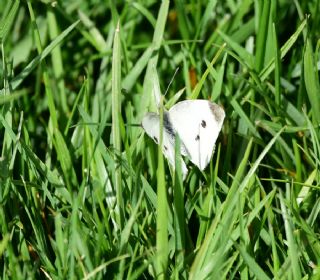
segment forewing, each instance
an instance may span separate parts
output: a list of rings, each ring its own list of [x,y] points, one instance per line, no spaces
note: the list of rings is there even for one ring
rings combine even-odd
[[[175,166],[175,133],[174,129],[169,121],[168,114],[166,111],[164,115],[163,140],[162,151],[165,156],[173,167]],[[151,138],[159,145],[160,133],[160,119],[158,114],[149,112],[144,117],[142,121],[142,126],[147,134]],[[187,168],[183,160],[181,160],[182,172],[185,178],[187,172]]]
[[[217,104],[204,100],[187,100],[178,103],[169,110],[169,119],[174,129],[178,134],[186,149],[191,161],[202,170],[205,168],[210,161],[214,146],[222,126],[225,115],[224,110]]]

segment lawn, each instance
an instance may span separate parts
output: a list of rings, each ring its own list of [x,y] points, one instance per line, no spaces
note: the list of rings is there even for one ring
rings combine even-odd
[[[320,279],[320,128],[320,57],[320,0],[277,0],[121,1],[76,0],[70,1],[0,0],[0,39],[1,45],[0,82],[0,279],[289,279]],[[204,99],[217,103],[224,109],[226,116],[209,165],[202,171],[184,156],[189,173],[183,179],[178,140],[175,155],[176,169],[170,165],[159,147],[146,134],[140,125],[145,113],[168,110],[178,102],[187,99]],[[155,96],[163,97],[159,108]]]

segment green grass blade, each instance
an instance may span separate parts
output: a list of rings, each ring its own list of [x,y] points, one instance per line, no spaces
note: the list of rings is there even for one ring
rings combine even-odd
[[[226,43],[228,47],[232,48],[239,56],[243,61],[245,61],[250,68],[253,68],[254,62],[254,56],[251,54],[244,48],[231,37],[226,34],[222,31],[219,30],[218,32],[219,34]]]
[[[64,74],[63,67],[64,69],[63,63],[61,47],[62,46],[58,45],[52,51],[51,56],[51,60],[53,68],[55,79],[57,81],[57,85],[58,93],[60,96],[59,101],[60,99],[60,105],[65,113],[68,113],[67,101],[66,92],[64,84],[64,79],[62,78]],[[53,11],[49,10],[47,13],[47,18],[50,37],[51,41],[59,35],[58,25],[56,17]]]
[[[135,64],[134,66],[124,79],[122,84],[124,89],[128,90],[126,91],[131,91],[132,88],[136,82],[139,76],[145,68],[147,65],[154,51],[152,47],[148,47]]]
[[[193,91],[191,97],[190,95],[190,99],[197,99],[199,95],[205,81],[207,77],[210,72],[210,71],[209,67],[212,67],[216,62],[220,56],[223,50],[226,45],[224,43],[219,49],[215,56],[213,58],[209,66],[206,70],[202,76],[200,80],[197,84]]]
[[[123,225],[122,218],[123,205],[122,194],[122,177],[121,164],[118,164],[118,156],[121,152],[121,140],[120,129],[121,107],[121,101],[120,97],[121,93],[121,54],[120,35],[119,37],[120,29],[120,23],[118,22],[115,32],[114,39],[113,50],[112,73],[112,135],[113,143],[115,150],[114,164],[115,172],[115,187],[117,200],[116,211],[119,226],[121,229]]]
[[[306,89],[309,99],[311,106],[314,119],[313,123],[316,125],[320,124],[320,105],[319,94],[320,90],[319,81],[315,64],[314,55],[311,45],[310,40],[307,40],[306,45],[304,56],[304,77]]]
[[[297,29],[286,42],[281,48],[280,51],[281,55],[281,59],[282,59],[286,56],[289,51],[293,46],[302,32],[306,26],[307,22],[307,19],[303,20]],[[275,67],[275,61],[273,57],[270,62],[266,64],[265,68],[259,74],[261,81],[264,81],[270,74],[274,69]]]
[[[0,105],[2,105],[6,103],[9,103],[24,96],[24,95],[28,94],[28,92],[24,90],[20,91],[18,91],[14,92],[9,95],[0,95]]]
[[[269,0],[265,0],[262,2],[260,2],[260,11],[261,15],[260,19],[259,26],[257,33],[256,51],[255,60],[255,71],[260,72],[264,64],[265,55],[267,38],[268,32],[267,33],[269,20],[271,1]]]
[[[0,41],[4,41],[13,23],[20,4],[20,2],[19,0],[16,0],[12,1],[8,1],[7,3],[0,22]]]
[[[158,148],[158,157],[157,180],[157,227],[156,246],[157,250],[156,263],[157,279],[165,279],[167,274],[168,254],[168,210],[167,191],[164,173],[164,160],[162,151],[163,135],[163,110],[162,101],[161,99],[160,108],[160,138]]]
[[[289,215],[287,209],[285,205],[284,199],[281,192],[280,192],[279,196],[281,205],[281,211],[283,218],[286,233],[289,259],[290,259],[290,267],[289,272],[291,272],[291,277],[294,279],[301,279],[301,273],[298,258],[299,251],[296,243],[294,238],[294,234],[292,226],[292,221],[290,221]]]
[[[18,144],[20,146],[19,149],[20,153],[24,152],[28,157],[28,160],[33,163],[38,171],[52,184],[56,186],[60,186],[63,184],[62,183],[57,172],[49,170],[45,164],[41,161],[28,145],[26,145],[22,139],[18,142],[17,140],[18,140],[11,128],[1,114],[0,115],[0,123],[5,127],[6,131],[11,138],[13,142]]]
[[[70,155],[68,147],[60,131],[56,129],[55,134],[54,143],[57,153],[59,159],[66,183],[69,188],[70,192],[72,192],[72,190],[71,186],[76,186],[79,184],[78,183],[75,171],[72,164],[72,156]]]
[[[169,0],[163,0],[161,4],[153,36],[152,47],[154,51],[153,55],[150,59],[147,67],[146,74],[144,79],[143,94],[141,98],[140,108],[138,118],[141,118],[146,111],[150,103],[152,97],[151,93],[153,89],[153,69],[157,66],[158,62],[158,52],[160,48],[163,41],[164,31],[168,13],[169,7]]]
[[[181,32],[182,37],[184,40],[188,40],[190,37],[190,24],[187,17],[186,8],[186,3],[185,3],[182,1],[175,1],[176,11],[177,11],[177,15],[179,19],[178,23],[180,32]]]
[[[62,43],[62,42],[73,29],[78,25],[79,21],[76,21],[71,25],[67,28],[57,37],[44,49],[42,53],[35,57],[21,72],[10,81],[10,85],[12,89],[12,90],[16,90],[18,87],[32,72],[52,51],[56,46]],[[5,89],[1,89],[0,91],[0,95],[4,94]]]
[[[57,129],[58,127],[58,119],[56,113],[56,107],[54,101],[53,93],[52,89],[52,85],[49,79],[46,64],[44,59],[43,64],[43,77],[45,86],[45,90],[48,101],[48,106],[52,123],[53,129],[52,128],[50,124],[49,125],[49,134],[50,138],[53,138],[53,130]],[[37,26],[33,8],[31,2],[27,1],[28,8],[30,15],[30,17],[33,23],[33,29],[35,42],[38,53],[39,55],[43,52],[41,40],[39,30]]]
[[[275,101],[277,105],[280,105],[281,97],[281,85],[280,81],[281,75],[281,66],[280,51],[278,45],[278,41],[276,28],[274,22],[273,24],[273,32],[274,48],[275,66],[275,74],[274,72],[275,78]]]
[[[246,264],[247,264],[249,268],[257,278],[257,279],[262,280],[270,280],[270,279],[264,271],[250,255],[250,254],[247,253],[246,249],[243,244],[242,246],[239,247],[239,249],[240,253]]]
[[[183,178],[181,166],[181,153],[180,155],[181,147],[181,142],[179,137],[177,135],[175,143],[175,165],[174,188],[174,194],[173,201],[174,209],[173,213],[174,219],[175,241],[175,251],[177,268],[176,271],[176,276],[178,278],[180,270],[185,270],[185,256],[186,246],[185,241],[186,237],[185,218],[184,195],[184,191]]]

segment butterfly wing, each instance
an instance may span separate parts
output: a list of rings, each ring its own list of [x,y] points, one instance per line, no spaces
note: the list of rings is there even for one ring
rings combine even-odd
[[[164,113],[163,130],[163,140],[162,151],[165,156],[173,167],[175,166],[175,135],[176,133],[173,128],[169,121],[169,117],[167,112]],[[160,118],[158,114],[149,112],[144,117],[142,121],[142,126],[145,131],[151,139],[152,138],[159,145],[160,133]],[[183,160],[181,158],[181,166],[184,179],[187,174],[187,168]],[[186,154],[185,149],[181,147],[181,154]]]
[[[207,166],[210,161],[214,146],[222,126],[225,115],[224,110],[217,104],[204,100],[187,100],[178,103],[171,108],[168,113],[169,115],[169,120],[175,130],[178,134],[186,149],[191,161],[202,170]]]

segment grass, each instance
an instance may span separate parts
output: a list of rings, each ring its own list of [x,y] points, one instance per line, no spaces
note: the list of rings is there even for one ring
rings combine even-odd
[[[319,17],[320,1],[252,1],[161,1],[119,1],[27,1],[0,1],[1,76],[0,97],[0,274],[2,279],[166,279],[320,279],[320,244],[319,240],[320,184],[319,162],[320,154]],[[164,107],[189,98],[209,99],[222,105],[227,114],[211,164],[202,172],[189,162],[187,179],[182,180],[179,152],[176,156],[176,171],[171,168],[154,142],[145,135],[139,124],[145,112],[157,110],[153,92],[165,94]]]

